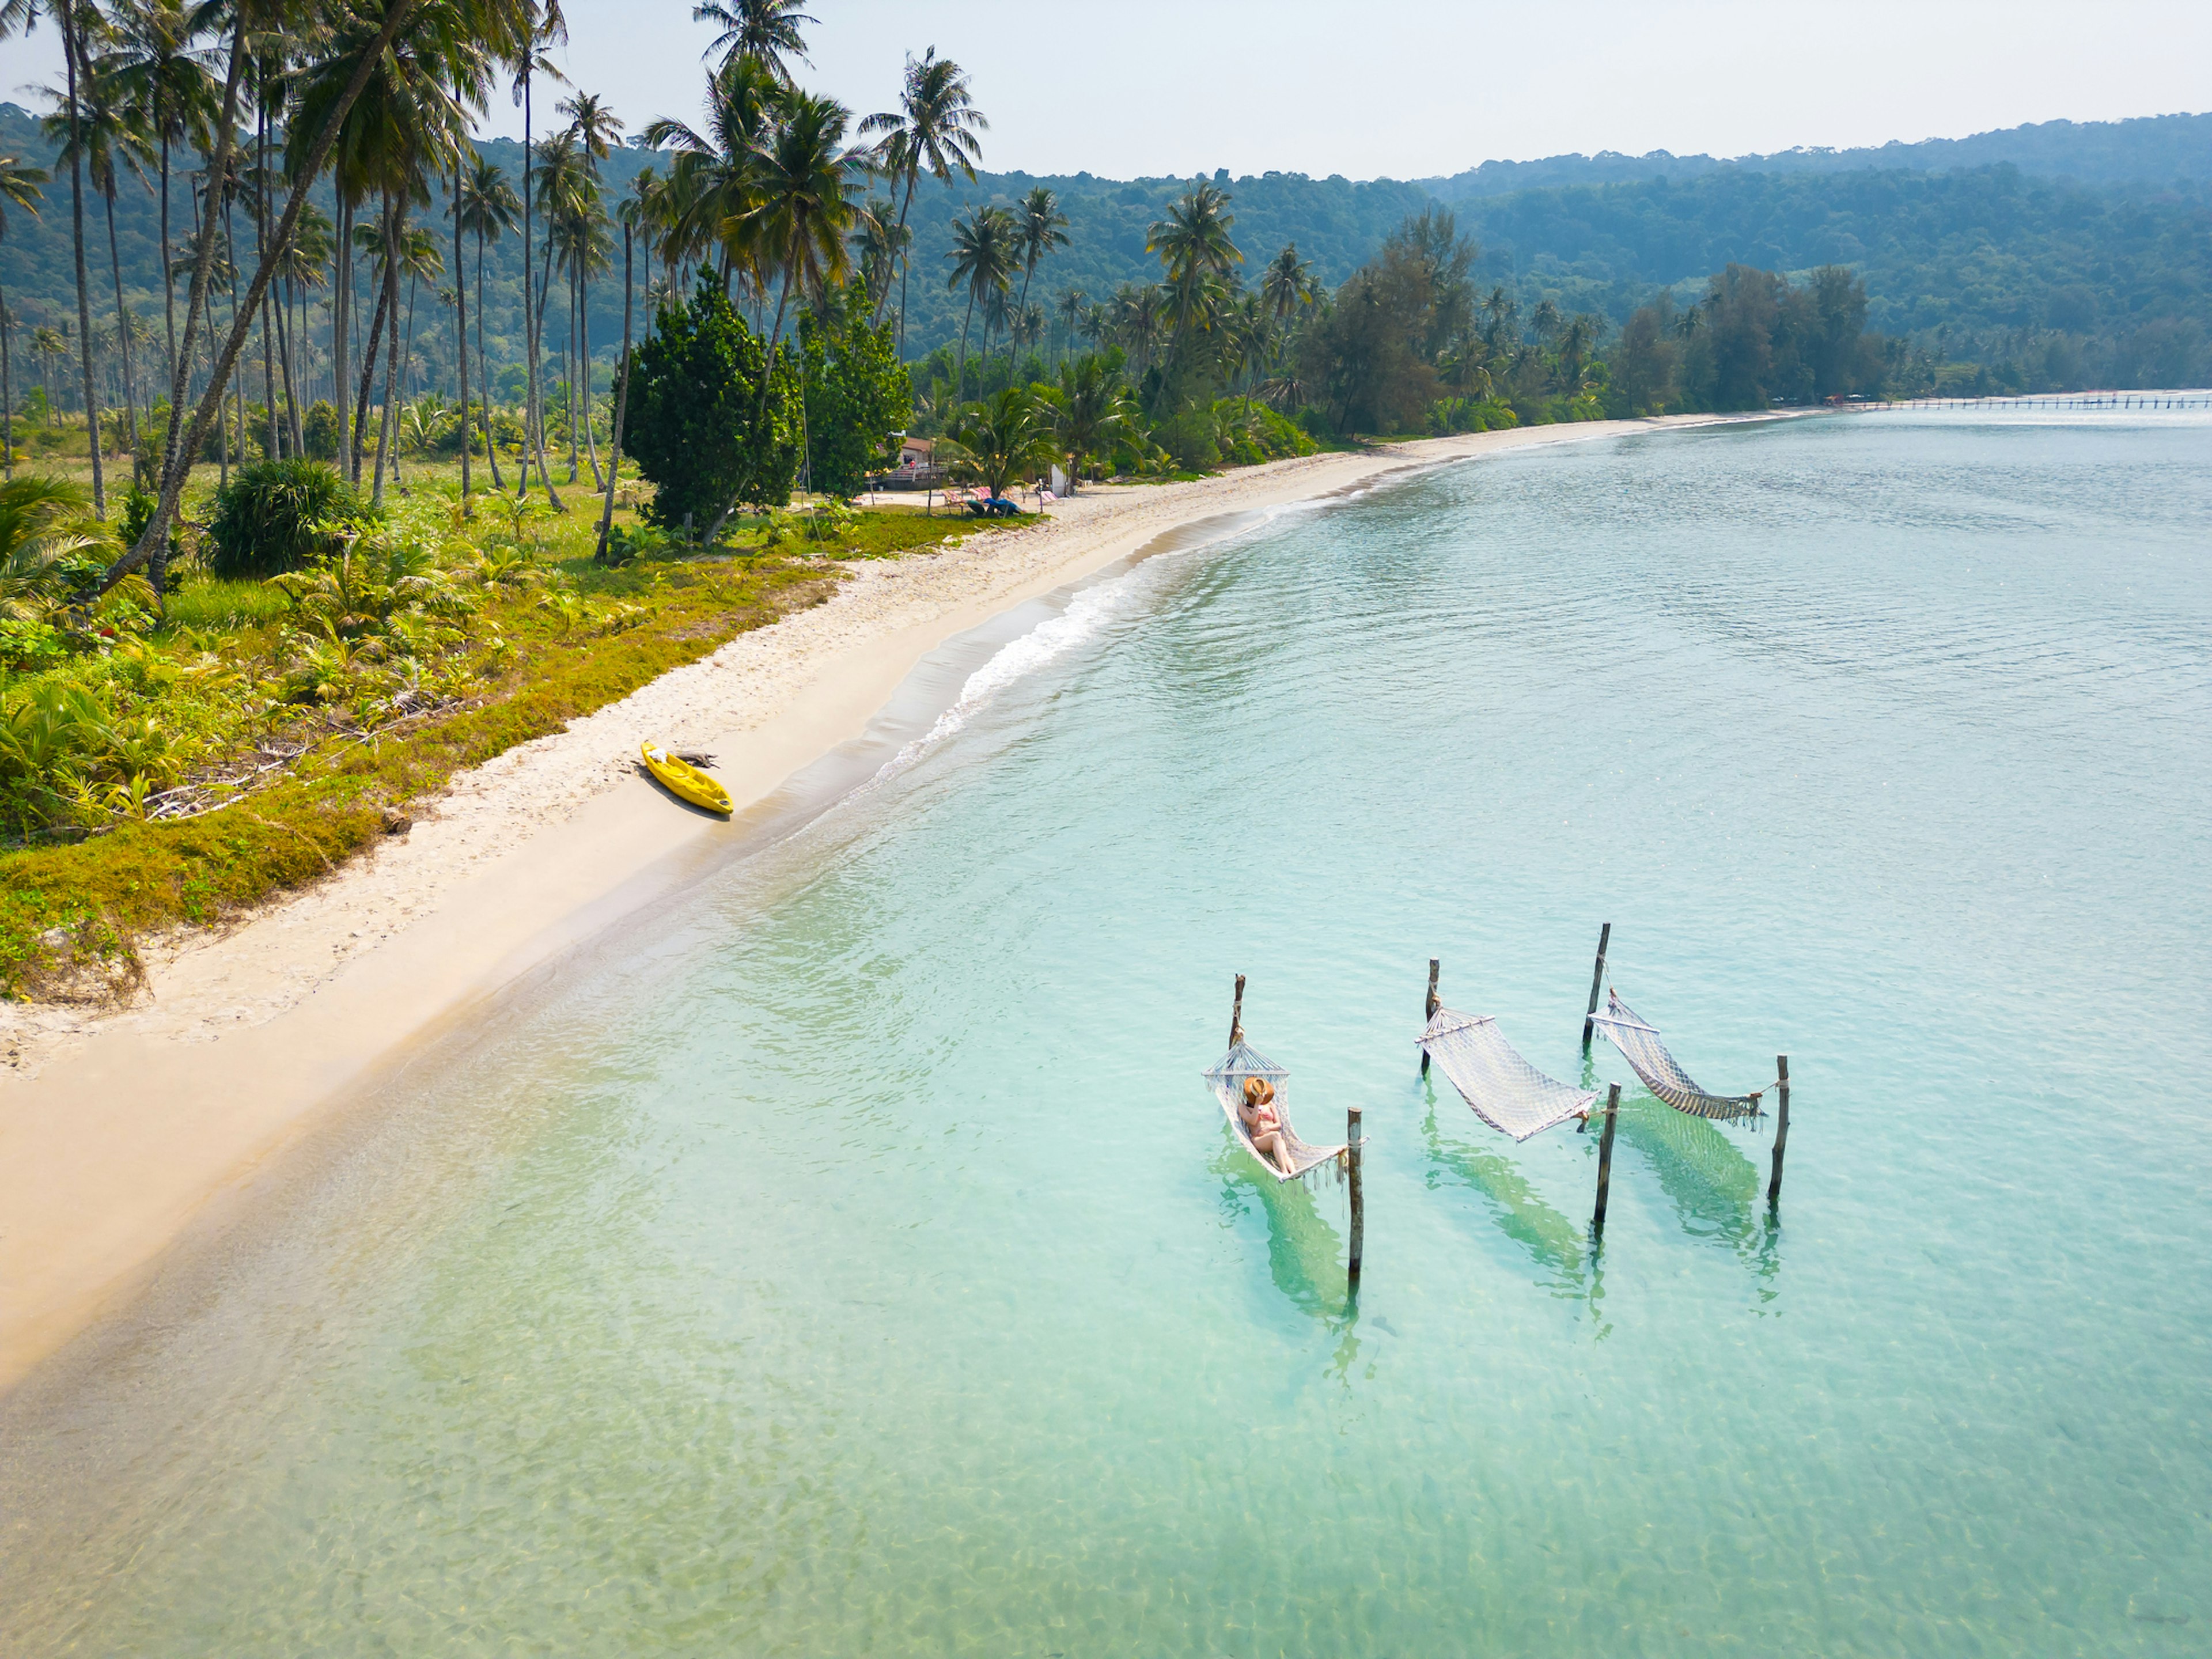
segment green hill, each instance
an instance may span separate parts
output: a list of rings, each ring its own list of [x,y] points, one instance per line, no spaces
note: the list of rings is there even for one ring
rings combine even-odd
[[[1873,328],[1911,337],[1954,359],[2002,362],[2043,334],[2065,335],[2086,376],[2143,385],[2212,379],[2212,116],[2171,116],[2119,123],[2050,123],[1966,139],[1842,152],[1798,151],[1725,163],[1705,158],[1569,157],[1485,167],[1424,185],[1274,173],[1231,179],[1237,241],[1253,268],[1292,241],[1333,285],[1372,254],[1390,227],[1441,196],[1484,248],[1479,275],[1518,292],[1526,314],[1540,298],[1620,321],[1656,287],[1697,283],[1731,260],[1788,272],[1840,262],[1865,277]],[[1040,267],[1031,298],[1048,301],[1071,287],[1102,300],[1121,283],[1156,280],[1158,264],[1143,251],[1146,228],[1192,181],[1001,173],[945,188],[925,180],[911,210],[915,246],[907,344],[915,356],[958,336],[963,307],[945,280],[953,216],[983,202],[1011,205],[1036,184],[1054,188],[1069,217],[1072,245]],[[38,219],[11,214],[0,265],[21,347],[31,325],[74,326],[65,185]],[[132,184],[118,206],[116,240],[131,306],[159,327],[161,311],[155,198]],[[485,320],[494,368],[519,360],[519,241],[509,236],[488,253]],[[417,297],[417,349],[433,383],[451,383],[450,331],[432,293]],[[619,274],[592,289],[590,327],[598,357],[611,358],[622,325]],[[0,104],[0,151],[46,161],[52,152],[26,111]],[[88,212],[95,315],[112,315],[105,219],[96,203]],[[631,149],[605,164],[610,186],[618,191],[655,156]],[[520,146],[500,140],[482,148],[519,185]],[[190,197],[179,161],[174,233],[180,240]]]
[[[2212,113],[2180,113],[2095,124],[2057,120],[1977,134],[1959,140],[1936,139],[1848,149],[1806,148],[1726,159],[1700,154],[1679,157],[1662,149],[1636,157],[1616,152],[1564,155],[1523,161],[1492,161],[1452,176],[1417,181],[1448,204],[1547,187],[1687,179],[1717,173],[1833,173],[1869,170],[1938,172],[2010,164],[2028,173],[2095,184],[2164,184],[2212,180]]]

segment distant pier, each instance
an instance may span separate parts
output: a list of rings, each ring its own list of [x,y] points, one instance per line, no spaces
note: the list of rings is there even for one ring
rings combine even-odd
[[[1838,401],[1829,407],[1854,411],[1929,409],[2044,410],[2212,410],[2212,390],[2188,391],[2094,392],[1969,398],[1936,397],[1905,399]]]

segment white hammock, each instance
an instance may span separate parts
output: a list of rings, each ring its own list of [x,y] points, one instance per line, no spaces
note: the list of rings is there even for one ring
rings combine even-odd
[[[1492,1017],[1477,1017],[1440,1007],[1419,1040],[1420,1047],[1443,1072],[1477,1115],[1492,1127],[1519,1142],[1587,1110],[1596,1097],[1595,1091],[1580,1091],[1536,1070],[1505,1041]]]
[[[1294,1180],[1329,1162],[1347,1149],[1345,1143],[1319,1147],[1302,1141],[1291,1125],[1287,1107],[1288,1073],[1239,1039],[1214,1068],[1204,1074],[1236,1135],[1257,1163],[1279,1182]],[[1238,1110],[1245,1080],[1255,1076],[1265,1079],[1275,1089],[1272,1106],[1279,1120],[1280,1138],[1291,1154],[1293,1170],[1287,1174],[1255,1148]]]
[[[1640,1019],[1608,986],[1607,1012],[1592,1016],[1592,1024],[1620,1050],[1651,1094],[1680,1110],[1703,1118],[1724,1121],[1761,1116],[1760,1091],[1737,1097],[1717,1097],[1700,1089],[1674,1058],[1655,1029]]]

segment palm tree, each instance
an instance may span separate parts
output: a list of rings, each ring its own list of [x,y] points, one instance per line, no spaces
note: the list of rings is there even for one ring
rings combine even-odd
[[[460,228],[476,237],[477,351],[484,404],[484,423],[488,457],[495,488],[503,489],[491,423],[490,390],[483,337],[483,283],[485,245],[517,224],[522,206],[501,169],[478,153],[463,175],[457,198]],[[464,435],[464,489],[465,493],[467,459],[473,440]],[[468,417],[464,404],[465,435]]]
[[[601,204],[600,162],[610,154],[624,125],[603,101],[592,94],[581,94],[556,106],[571,118],[565,135],[574,143],[591,188],[577,197],[575,219],[568,228],[563,264],[569,272],[575,295],[573,308],[583,382],[582,412],[594,479],[601,478],[590,418],[591,352],[588,331],[588,294],[590,276],[609,267],[608,219]],[[571,408],[571,478],[575,475],[575,410]]]
[[[1025,349],[1034,353],[1045,337],[1048,321],[1043,307],[1036,305],[1019,305],[1016,308],[1012,324],[1011,338],[1017,351]]]
[[[780,82],[789,86],[793,80],[785,59],[787,54],[802,63],[811,63],[805,54],[800,27],[817,21],[799,9],[806,0],[702,0],[692,9],[693,21],[711,23],[720,31],[702,55],[708,58],[720,54],[725,63],[733,58],[749,58],[763,66]]]
[[[956,453],[994,495],[1002,495],[1014,481],[1025,476],[1048,455],[1051,437],[1048,409],[1023,387],[1008,386],[993,396],[961,410],[949,434]]]
[[[48,427],[53,426],[56,404],[50,386],[54,359],[69,357],[70,351],[68,341],[61,332],[49,325],[33,328],[31,343],[33,351],[40,362],[40,392],[46,409]]]
[[[60,478],[28,477],[0,488],[0,617],[20,620],[39,620],[66,597],[71,584],[70,574],[61,562],[70,556],[100,543],[100,526],[86,518],[86,497],[82,486]]]
[[[1277,322],[1287,324],[1299,308],[1316,297],[1317,285],[1309,262],[1300,258],[1294,243],[1286,245],[1268,264],[1262,276],[1260,289],[1262,300]]]
[[[70,161],[73,174],[81,161],[103,202],[109,239],[128,443],[132,457],[134,485],[141,483],[137,436],[136,390],[130,343],[130,317],[122,285],[115,211],[121,168],[126,166],[144,181],[145,166],[152,161],[152,149],[119,97],[115,76],[101,60],[94,60],[82,76],[75,118],[49,116],[42,124],[50,140],[59,143],[58,158]]]
[[[1179,346],[1193,326],[1200,324],[1209,279],[1225,280],[1243,256],[1229,235],[1235,216],[1226,211],[1231,197],[1211,182],[1191,190],[1168,209],[1167,216],[1149,228],[1145,250],[1161,258],[1175,314],[1176,341]]]
[[[1111,332],[1121,346],[1138,360],[1137,378],[1141,381],[1149,371],[1152,357],[1158,344],[1163,307],[1163,290],[1153,285],[1124,284],[1115,291],[1109,316]]]
[[[969,300],[963,321],[955,392],[956,401],[965,395],[964,368],[969,332],[976,303],[989,295],[1005,290],[1019,260],[1013,221],[1003,210],[988,206],[973,210],[966,219],[954,218],[951,227],[952,246],[945,257],[954,266],[947,285],[952,290],[966,285]]]
[[[1072,344],[1080,330],[1086,309],[1087,297],[1081,289],[1070,289],[1063,292],[1055,304],[1054,310],[1060,319],[1063,354]]]
[[[393,395],[400,400],[398,406],[403,412],[409,406],[404,400],[413,370],[412,331],[416,299],[420,282],[426,276],[434,280],[444,271],[444,257],[431,234],[421,226],[406,228],[398,243],[401,265],[409,283],[400,380]],[[392,450],[392,474],[396,481],[398,476],[398,444],[395,441]]]
[[[571,368],[568,377],[570,441],[570,482],[577,477],[578,422],[583,424],[585,441],[590,450],[596,488],[599,478],[595,438],[591,434],[589,414],[591,356],[586,311],[589,276],[609,267],[608,221],[596,184],[586,177],[580,188],[572,192],[558,215],[548,214],[548,238],[560,269],[569,281],[570,329],[566,352]]]
[[[750,225],[759,199],[757,150],[778,125],[788,94],[758,61],[742,55],[731,57],[709,78],[703,131],[672,118],[657,119],[642,129],[641,137],[651,146],[675,150],[662,204],[666,224],[662,246],[664,264],[702,262],[711,250],[717,253],[726,291],[732,276],[741,272],[756,289],[761,277],[750,246]]]
[[[1060,374],[1060,398],[1054,413],[1055,437],[1060,451],[1068,460],[1071,493],[1086,463],[1108,452],[1133,429],[1136,413],[1117,376],[1109,373],[1104,360],[1092,353],[1073,363],[1063,363]]]
[[[1038,263],[1050,252],[1070,245],[1066,231],[1069,218],[1060,209],[1055,193],[1042,185],[1031,188],[1013,216],[1024,276],[1018,310],[1026,313],[1029,290]]]
[[[95,516],[105,519],[104,474],[94,378],[94,341],[91,328],[83,214],[83,148],[79,129],[83,114],[82,100],[90,28],[104,22],[89,0],[44,0],[62,33],[65,71],[60,119],[66,132],[70,161],[73,259],[78,313],[79,356],[91,463],[93,505]],[[27,31],[35,19],[37,0],[14,0],[0,11],[0,39],[19,27]]]
[[[1486,319],[1486,335],[1493,349],[1497,346],[1498,336],[1516,314],[1516,305],[1503,285],[1494,285],[1489,295],[1481,302],[1480,309]]]
[[[214,350],[211,379],[186,421],[185,385],[174,380],[159,495],[135,544],[105,570],[94,592],[106,593],[143,564],[152,563],[158,592],[162,560],[189,471],[191,456],[214,426],[234,368],[273,276],[278,252],[289,238],[309,194],[337,149],[353,106],[380,70],[397,80],[437,75],[437,85],[465,86],[459,70],[481,78],[483,50],[505,51],[512,15],[525,0],[477,0],[465,14],[453,0],[354,0],[352,6],[325,15],[322,28],[307,38],[313,56],[301,70],[288,130],[289,196],[221,344]],[[266,0],[244,0],[228,9],[222,105],[208,171],[217,179],[227,175],[235,132],[234,120],[256,25],[283,21]],[[221,192],[211,192],[202,222],[201,261],[194,270],[179,356],[181,365],[191,357],[194,332],[207,313],[208,268]]]
[[[899,108],[868,116],[860,124],[860,133],[881,135],[877,149],[882,171],[895,179],[903,175],[905,185],[897,224],[903,234],[920,175],[924,171],[949,188],[955,170],[974,183],[981,146],[976,135],[988,130],[988,122],[975,106],[966,74],[952,60],[939,58],[933,46],[920,60],[908,56]],[[908,260],[902,258],[898,340],[903,351]],[[880,322],[887,292],[877,301],[875,317]]]
[[[180,144],[207,150],[212,148],[210,129],[216,103],[207,50],[194,45],[212,15],[205,5],[188,9],[177,0],[130,0],[117,11],[117,42],[109,60],[136,118],[158,145],[160,162],[161,228],[168,373],[174,380],[178,351],[170,217],[171,154]]]
[[[652,214],[653,191],[647,186],[652,176],[649,168],[640,178],[631,197],[618,206],[617,216],[623,226],[624,276],[623,338],[618,379],[614,398],[607,475],[595,558],[603,562],[606,559],[619,470],[631,360],[633,252],[639,226]]]
[[[833,99],[795,92],[787,101],[781,124],[754,145],[757,201],[745,224],[765,270],[780,270],[783,283],[769,344],[776,344],[794,285],[808,295],[818,295],[828,283],[843,281],[851,265],[846,235],[855,216],[853,200],[866,164],[862,153],[845,147],[851,112]]]
[[[522,204],[522,290],[526,370],[525,427],[526,448],[520,471],[519,495],[526,495],[529,461],[534,453],[549,501],[557,511],[565,511],[554,490],[543,454],[542,416],[538,390],[538,356],[544,296],[542,290],[534,295],[531,267],[533,241],[532,103],[535,75],[544,72],[557,82],[564,78],[543,52],[544,47],[567,41],[566,21],[558,0],[525,0],[531,14],[507,64],[514,72],[513,97],[524,112]]]
[[[277,317],[293,453],[304,454],[304,439],[294,358],[294,339],[303,338],[309,291],[322,285],[333,256],[333,232],[330,220],[317,209],[308,206],[298,216],[289,236],[276,250],[275,278],[284,284]],[[287,314],[295,304],[301,313],[297,322],[293,322]]]
[[[37,217],[42,193],[40,187],[50,180],[45,169],[21,164],[15,156],[0,156],[0,240],[4,240],[9,207],[16,207]],[[13,478],[13,400],[9,338],[14,322],[5,306],[4,292],[0,292],[0,464],[4,464],[5,477]]]
[[[853,251],[863,280],[866,283],[872,301],[878,300],[888,291],[890,274],[911,239],[911,232],[896,223],[893,203],[884,198],[872,198],[855,210]]]

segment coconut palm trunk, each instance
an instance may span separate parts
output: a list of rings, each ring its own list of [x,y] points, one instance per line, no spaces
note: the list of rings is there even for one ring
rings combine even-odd
[[[3,289],[0,289],[0,475],[13,480],[13,409],[11,353],[9,337],[12,332],[13,319],[6,307]]]
[[[178,354],[173,270],[170,233],[170,165],[171,149],[167,127],[165,120],[160,143],[161,200],[160,206],[160,229],[165,298],[165,316],[167,332],[167,362],[169,379],[173,381],[177,373]]]
[[[255,200],[257,265],[266,258],[269,229],[267,88],[265,76],[258,94],[258,160]],[[264,298],[260,312],[267,434],[266,459],[275,460],[281,453],[276,366],[272,344],[271,307]]]
[[[416,303],[419,288],[419,272],[410,272],[404,347],[399,353],[398,386],[396,396],[387,394],[387,406],[393,410],[392,426],[394,435],[391,459],[391,471],[393,482],[403,485],[399,458],[404,431],[397,425],[398,411],[408,397],[415,368],[412,335]]]
[[[362,367],[356,392],[352,446],[348,456],[348,472],[352,482],[358,485],[367,436],[369,402],[374,384],[377,355],[387,315],[387,287],[380,270],[376,288],[377,299],[367,338],[362,348]],[[382,265],[390,268],[389,243]]]
[[[350,246],[351,207],[342,189],[338,196],[329,317],[331,339],[331,400],[339,422],[333,460],[341,469],[348,465],[348,360],[346,349],[351,295]]]
[[[455,277],[456,331],[454,337],[458,368],[461,428],[461,508],[464,517],[468,516],[473,441],[467,370],[468,349],[466,293],[468,286],[464,259],[461,194],[462,158],[472,147],[464,143],[456,149],[451,202],[453,217],[453,271]]]
[[[381,504],[386,468],[396,436],[396,398],[400,342],[398,284],[404,205],[388,200],[383,283],[378,307],[386,319],[386,350],[382,406],[374,457],[375,471],[372,486],[372,504]],[[374,346],[373,343],[369,360],[374,363]]]
[[[484,428],[487,447],[487,459],[495,489],[503,490],[504,487],[500,471],[489,395],[490,387],[483,337],[483,286],[485,236],[479,231],[476,280],[478,302],[477,312],[477,346],[483,395]]]
[[[600,529],[595,558],[603,562],[606,558],[618,476],[620,450],[623,439],[630,364],[632,315],[632,252],[634,238],[630,226],[624,226],[624,311],[623,353],[611,431],[611,444]]]
[[[553,486],[544,455],[543,410],[539,390],[538,362],[545,286],[541,280],[533,301],[531,264],[533,216],[532,169],[533,56],[526,47],[524,68],[524,173],[522,203],[524,217],[522,271],[526,359],[526,458],[520,471],[520,495],[527,495],[528,459],[534,456],[548,500],[556,511],[565,511]]]
[[[112,189],[104,196],[111,253],[111,263],[117,310],[117,325],[126,416],[126,434],[132,458],[133,488],[143,487],[143,464],[140,457],[133,366],[129,334],[129,318],[124,300],[115,219],[115,198]]]
[[[963,321],[958,363],[956,376],[956,388],[954,400],[956,405],[964,398],[965,393],[964,368],[969,326],[975,307],[975,295],[971,287],[969,302]]]
[[[280,294],[274,309],[277,352],[286,410],[285,431],[292,457],[298,457],[301,448],[300,419],[294,374],[291,320],[289,315],[289,282]]]
[[[89,308],[89,285],[85,252],[82,144],[80,132],[78,83],[82,42],[76,4],[63,0],[60,20],[64,47],[71,165],[71,194],[74,268],[79,322],[79,356],[91,463],[94,512],[97,518],[106,518],[103,465],[94,377],[94,342]]]
[[[582,404],[586,447],[594,478],[595,489],[605,488],[597,450],[592,416],[592,358],[589,337],[587,273],[579,272],[580,304],[578,308],[580,371],[582,378]]]

